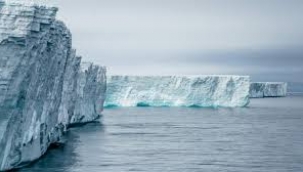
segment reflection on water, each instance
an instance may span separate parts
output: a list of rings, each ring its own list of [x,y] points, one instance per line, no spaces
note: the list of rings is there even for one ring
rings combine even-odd
[[[86,171],[90,172],[111,171],[164,171],[193,172],[197,171],[214,172],[222,171],[227,172],[292,172],[303,171],[303,150],[302,146],[303,140],[303,109],[302,105],[303,97],[288,97],[290,98],[267,99],[253,99],[249,108],[228,109],[170,108],[133,108],[111,109],[106,110],[100,123],[89,124],[83,127],[72,129],[66,136],[67,141],[65,146],[57,149],[50,150],[47,155],[31,166],[19,171],[68,172],[81,172]]]

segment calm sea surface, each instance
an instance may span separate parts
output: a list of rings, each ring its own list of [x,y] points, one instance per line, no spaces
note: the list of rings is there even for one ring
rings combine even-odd
[[[66,137],[66,145],[59,148],[50,150],[42,159],[30,166],[19,171],[26,172],[33,172],[37,171],[46,172],[111,172],[134,171],[163,172],[169,171],[178,172],[297,172],[303,171],[303,96],[293,96],[285,98],[254,99],[248,108],[226,109],[170,108],[134,108],[106,109],[100,123],[95,123],[70,130]]]

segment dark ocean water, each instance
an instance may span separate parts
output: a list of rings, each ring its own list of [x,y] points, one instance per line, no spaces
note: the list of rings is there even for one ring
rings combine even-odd
[[[71,129],[66,136],[66,144],[59,148],[50,150],[47,155],[29,167],[21,169],[22,172],[33,172],[37,171],[46,172],[111,172],[134,171],[163,172],[170,171],[179,172],[303,172],[303,97],[297,96],[284,98],[254,99],[248,108],[225,109],[173,108],[134,108],[106,109],[100,123],[94,123],[81,127]]]

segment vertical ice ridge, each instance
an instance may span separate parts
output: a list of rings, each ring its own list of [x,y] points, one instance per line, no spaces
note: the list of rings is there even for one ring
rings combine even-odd
[[[22,165],[22,163],[31,161],[38,158],[45,153],[50,144],[57,141],[62,133],[63,128],[57,120],[58,108],[61,101],[63,78],[64,73],[69,51],[71,44],[70,34],[63,23],[54,21],[54,22],[44,26],[39,33],[35,33],[35,37],[27,35],[23,38],[27,40],[21,46],[13,42],[1,42],[0,49],[1,54],[0,58],[7,57],[9,65],[4,68],[8,75],[2,75],[11,80],[9,84],[9,88],[4,100],[2,108],[4,109],[1,115],[10,116],[6,131],[0,144],[0,149],[4,151],[0,155],[0,169],[8,169]]]
[[[16,42],[19,41],[21,45],[25,41],[24,37],[28,36],[32,32],[38,32],[42,29],[43,25],[50,25],[55,19],[56,14],[58,9],[54,7],[41,7],[29,5],[30,6],[25,6],[21,4],[15,3],[17,4],[10,4],[12,3],[7,4],[3,3],[2,6],[0,2],[1,17],[0,15],[0,42],[5,41],[14,41]]]
[[[88,122],[94,120],[99,117],[103,109],[103,104],[105,99],[106,85],[106,68],[101,66],[95,65],[92,63],[87,62],[83,62],[80,66],[80,70],[78,72],[78,79],[77,79],[75,107],[73,112],[69,116],[69,124],[83,123]]]

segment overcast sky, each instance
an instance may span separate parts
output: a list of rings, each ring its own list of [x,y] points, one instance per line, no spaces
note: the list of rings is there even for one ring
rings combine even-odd
[[[224,74],[230,74],[251,75],[254,81],[303,81],[303,0],[84,0],[55,0],[60,9],[58,13],[59,18],[65,22],[73,34],[73,43],[79,54],[86,60],[108,66],[108,74],[157,75]]]

